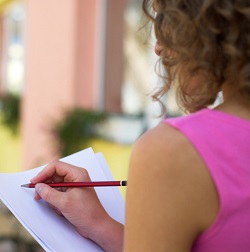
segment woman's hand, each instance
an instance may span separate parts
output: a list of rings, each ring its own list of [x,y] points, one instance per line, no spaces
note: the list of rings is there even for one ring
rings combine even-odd
[[[53,161],[48,165],[39,173],[35,177],[31,179],[31,183],[37,183],[35,187],[36,191],[34,198],[38,200],[42,199],[48,202],[59,214],[64,216],[68,221],[72,223],[76,230],[84,237],[94,241],[106,250],[111,251],[122,251],[123,231],[123,226],[111,218],[107,213],[101,204],[94,189],[90,187],[80,188],[53,188],[43,183],[56,182],[76,182],[91,181],[87,171],[85,169],[78,167],[59,161]]]

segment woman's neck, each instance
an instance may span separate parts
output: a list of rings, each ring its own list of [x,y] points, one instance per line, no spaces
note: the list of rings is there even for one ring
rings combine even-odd
[[[215,109],[218,110],[222,111],[226,113],[234,115],[244,119],[250,120],[250,101],[245,97],[239,92],[232,89],[227,85],[222,88],[223,98],[223,103],[217,106]]]

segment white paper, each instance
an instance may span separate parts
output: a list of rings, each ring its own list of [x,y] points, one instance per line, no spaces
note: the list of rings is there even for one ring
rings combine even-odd
[[[20,185],[29,183],[30,179],[36,175],[45,166],[43,166],[30,170],[12,174],[0,173],[0,198],[8,208],[37,241],[46,251],[64,252],[75,251],[73,252],[87,251],[85,252],[103,251],[100,247],[91,241],[80,236],[69,222],[65,219],[57,214],[50,208],[45,201],[34,201],[34,189],[24,188]],[[61,159],[63,161],[79,167],[82,167],[88,170],[90,177],[93,181],[104,181],[113,179],[105,160],[101,153],[95,154],[91,148],[89,148]],[[124,201],[118,187],[96,187],[95,189],[100,200],[105,209],[111,217],[124,224],[125,209]]]

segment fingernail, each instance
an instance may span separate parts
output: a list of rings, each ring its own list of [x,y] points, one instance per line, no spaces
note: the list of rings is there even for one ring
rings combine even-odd
[[[31,184],[33,182],[31,181],[35,181],[34,180],[38,175],[37,173],[37,175],[30,179]]]

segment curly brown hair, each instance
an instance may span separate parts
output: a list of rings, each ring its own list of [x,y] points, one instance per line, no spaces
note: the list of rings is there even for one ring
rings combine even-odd
[[[214,103],[218,93],[225,82],[245,95],[249,100],[250,94],[250,0],[143,0],[143,11],[153,23],[155,30],[156,37],[163,49],[160,60],[166,70],[165,85],[153,95],[153,99],[159,101],[161,96],[167,92],[176,80],[178,81],[177,90],[177,101],[181,108],[186,111],[193,112],[203,108]]]

